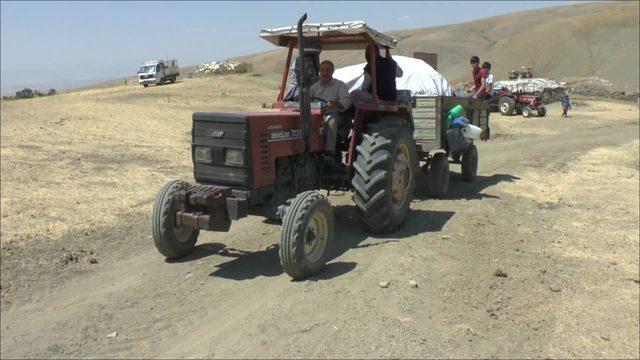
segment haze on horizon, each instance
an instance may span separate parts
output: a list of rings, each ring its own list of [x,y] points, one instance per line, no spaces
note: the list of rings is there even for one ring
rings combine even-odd
[[[1,7],[1,90],[4,95],[26,87],[42,90],[53,88],[61,90],[134,75],[140,64],[146,60],[162,58],[176,58],[181,66],[195,65],[273,49],[272,45],[258,38],[259,29],[293,25],[302,13],[308,13],[308,22],[324,22],[364,20],[373,27],[382,31],[422,28],[470,21],[511,12],[572,4],[572,1],[492,2],[307,2],[107,2],[25,2],[3,1]]]

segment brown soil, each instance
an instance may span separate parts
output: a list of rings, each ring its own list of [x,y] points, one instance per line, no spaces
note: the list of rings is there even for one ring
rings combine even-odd
[[[229,233],[202,233],[194,254],[180,261],[168,262],[155,250],[150,234],[150,206],[159,187],[169,179],[193,181],[190,154],[191,114],[195,111],[226,111],[258,109],[261,102],[273,99],[279,78],[267,76],[233,75],[189,80],[158,87],[122,86],[1,104],[1,223],[1,357],[60,358],[78,357],[119,358],[231,357],[274,358],[580,357],[637,358],[639,345],[639,208],[638,109],[634,104],[575,99],[569,119],[561,119],[559,104],[550,104],[547,118],[491,117],[493,140],[479,144],[480,163],[478,179],[472,183],[461,182],[458,165],[452,165],[451,191],[444,199],[429,199],[420,186],[404,228],[385,237],[370,236],[358,226],[350,195],[330,197],[336,216],[338,246],[324,273],[307,281],[293,282],[279,267],[277,249],[279,226],[254,216],[234,223]]]

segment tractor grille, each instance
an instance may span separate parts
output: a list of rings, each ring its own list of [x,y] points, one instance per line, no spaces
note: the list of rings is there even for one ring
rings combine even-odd
[[[269,149],[267,135],[266,133],[261,133],[259,137],[259,166],[261,174],[267,174],[270,172]]]
[[[250,174],[248,170],[251,163],[251,155],[249,145],[249,124],[246,116],[238,114],[210,113],[193,113],[192,143],[192,158],[194,166],[194,177],[197,183],[227,185],[237,188],[248,188],[250,181]],[[237,149],[243,153],[244,165],[225,164],[225,152],[229,149]],[[198,146],[203,146],[211,149],[211,160],[209,163],[195,162],[194,148]]]

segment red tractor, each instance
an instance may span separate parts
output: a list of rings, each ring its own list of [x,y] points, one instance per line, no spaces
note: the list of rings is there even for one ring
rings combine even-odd
[[[489,107],[492,112],[499,112],[503,115],[507,115],[520,114],[524,117],[529,117],[533,114],[534,110],[540,118],[546,116],[546,108],[544,105],[542,96],[532,92],[526,92],[522,86],[516,85],[518,90],[514,92],[504,87],[497,89],[495,89],[490,99]]]
[[[369,231],[379,233],[389,232],[399,228],[408,216],[420,160],[426,161],[432,157],[413,138],[419,127],[414,121],[410,97],[401,97],[396,101],[382,101],[377,97],[376,61],[372,61],[372,102],[358,103],[353,112],[353,121],[340,125],[337,153],[341,154],[332,161],[324,152],[324,102],[310,99],[308,83],[304,76],[298,78],[299,101],[284,101],[284,94],[294,49],[302,60],[311,42],[323,50],[370,49],[370,58],[375,60],[374,44],[388,53],[396,44],[396,39],[371,29],[362,21],[325,24],[304,24],[306,14],[299,19],[297,26],[262,30],[261,37],[270,42],[289,49],[277,101],[269,107],[280,111],[239,113],[197,112],[193,114],[192,156],[196,186],[180,180],[170,181],[161,188],[153,205],[152,230],[155,244],[160,253],[168,258],[181,258],[193,250],[200,231],[228,231],[232,221],[252,214],[283,220],[278,254],[284,271],[295,279],[302,279],[317,273],[324,266],[335,238],[333,210],[327,198],[316,191],[320,189],[344,191],[352,191],[360,222]],[[440,131],[440,122],[425,118],[424,136],[438,147],[444,137]],[[470,144],[467,171],[474,178],[477,167],[477,154]],[[420,114],[433,117],[447,109],[435,108],[435,101]],[[305,61],[300,61],[300,74],[305,74]]]

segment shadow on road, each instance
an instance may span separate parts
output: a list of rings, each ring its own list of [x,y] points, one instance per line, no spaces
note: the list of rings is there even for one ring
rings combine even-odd
[[[403,226],[399,229],[391,233],[385,234],[374,234],[366,232],[359,223],[357,219],[357,212],[354,206],[348,205],[343,205],[334,207],[334,215],[336,218],[336,241],[333,254],[330,259],[337,258],[349,250],[377,246],[382,246],[387,243],[400,241],[404,238],[408,238],[420,234],[427,232],[439,232],[455,213],[450,211],[411,210]],[[361,243],[368,239],[374,240],[361,245]]]
[[[455,212],[412,210],[409,215],[403,227],[392,233],[380,235],[366,233],[358,223],[356,211],[353,205],[334,206],[336,238],[325,269],[319,274],[308,279],[314,281],[325,280],[340,276],[352,270],[358,265],[354,262],[330,262],[350,250],[378,246],[383,246],[388,243],[401,241],[403,239],[422,233],[440,231],[449,219],[453,216]],[[211,273],[210,276],[239,280],[253,279],[259,276],[277,276],[283,273],[278,256],[279,245],[275,244],[264,250],[251,252],[230,248],[222,248],[214,252],[209,249],[200,249],[205,245],[199,245],[196,252],[182,261],[189,261],[213,254],[225,257],[234,257],[232,260],[216,265],[218,269]],[[379,239],[364,244],[360,243],[368,239]]]
[[[204,258],[217,253],[224,251],[226,245],[219,243],[206,243],[204,244],[196,245],[192,253],[184,257],[176,259],[165,259],[165,262],[170,263],[181,263],[194,261],[199,259]]]
[[[500,199],[499,197],[492,195],[481,193],[484,189],[502,182],[512,182],[521,178],[508,174],[496,174],[489,176],[484,176],[478,175],[474,182],[464,182],[460,173],[450,172],[450,179],[449,192],[445,196],[437,198],[441,200],[457,200],[461,199],[470,200],[476,200],[486,198]],[[417,184],[414,195],[414,199],[419,200],[423,200],[432,198],[428,193],[426,175],[421,173],[417,179]]]
[[[280,263],[278,254],[279,246],[274,244],[264,250],[252,252],[230,248],[226,248],[220,251],[218,255],[229,257],[234,257],[234,259],[217,265],[218,269],[211,273],[210,276],[220,277],[229,279],[240,280],[252,279],[259,276],[277,276],[283,273]]]

